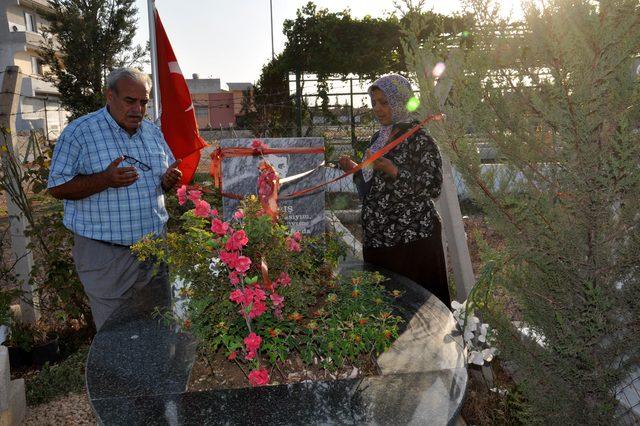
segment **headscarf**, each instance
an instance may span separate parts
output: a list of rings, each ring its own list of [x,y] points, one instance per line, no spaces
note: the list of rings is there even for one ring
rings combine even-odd
[[[370,148],[371,155],[379,150],[387,144],[394,124],[410,121],[410,114],[406,107],[408,101],[413,95],[413,90],[409,81],[399,74],[389,74],[378,79],[369,87],[368,92],[373,106],[373,89],[379,89],[384,93],[392,112],[392,125],[381,125],[377,138],[372,144]],[[370,167],[362,170],[364,180],[367,182],[373,177],[373,171]]]

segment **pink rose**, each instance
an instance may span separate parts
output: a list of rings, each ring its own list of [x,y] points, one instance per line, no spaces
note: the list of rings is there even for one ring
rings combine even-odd
[[[179,205],[184,205],[186,201],[187,187],[186,185],[182,185],[181,187],[177,189],[176,193],[178,198]]]
[[[196,190],[190,190],[188,193],[188,199],[194,202],[195,203],[200,199],[202,195],[202,191]]]
[[[260,287],[256,285],[253,289],[253,294],[254,300],[259,301],[267,300],[266,299],[266,294]]]
[[[289,237],[287,237],[285,241],[285,246],[287,250],[294,252],[300,252],[301,250],[300,244],[293,238]]]
[[[214,209],[211,210],[211,215],[213,216],[217,216],[218,214],[218,210],[214,208]]]
[[[235,268],[238,272],[245,273],[249,268],[251,264],[251,259],[245,256],[238,256],[236,261],[235,264]],[[221,258],[222,260],[222,255]]]
[[[262,369],[258,370],[253,370],[249,373],[248,377],[251,384],[253,387],[267,385],[269,381],[269,375],[266,369]]]
[[[240,209],[234,213],[234,218],[238,220],[240,220],[244,218],[244,213],[242,209]]]
[[[254,150],[262,152],[263,150],[268,148],[268,145],[262,141],[258,139],[254,139],[251,146]]]
[[[209,203],[203,200],[199,199],[195,201],[194,200],[195,206],[195,210],[194,212],[195,216],[205,218],[209,216],[211,212],[211,208]]]
[[[274,307],[277,307],[283,304],[284,298],[284,297],[279,295],[275,293],[273,293],[270,295],[270,299],[272,300]]]
[[[225,246],[226,250],[230,251],[235,250],[239,250],[243,248],[248,242],[248,238],[244,230],[240,230],[234,232],[227,241]]]
[[[211,230],[212,232],[217,234],[221,236],[224,236],[227,232],[229,228],[229,223],[227,222],[222,222],[220,219],[216,218],[212,220]]]
[[[296,231],[292,236],[297,242],[300,242],[302,238],[302,235],[300,231]]]

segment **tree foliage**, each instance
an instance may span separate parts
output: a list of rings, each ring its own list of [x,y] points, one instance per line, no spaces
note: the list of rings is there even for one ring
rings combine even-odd
[[[256,110],[246,118],[247,123],[259,136],[268,133],[272,136],[290,134],[295,122],[295,105],[289,89],[289,73],[314,74],[318,80],[318,91],[324,109],[328,107],[328,87],[326,79],[331,76],[343,76],[356,75],[364,79],[373,79],[383,74],[393,72],[407,72],[401,41],[402,27],[419,15],[426,23],[418,36],[423,40],[434,34],[442,35],[457,34],[470,26],[470,17],[449,17],[429,12],[416,12],[399,18],[393,14],[385,18],[374,18],[369,16],[359,19],[352,17],[349,11],[331,12],[327,9],[319,8],[311,1],[297,11],[296,19],[284,21],[283,31],[287,39],[284,51],[263,67],[260,78],[256,84],[255,96]]]
[[[146,50],[138,46],[133,49],[133,40],[136,29],[136,13],[135,0],[54,0],[50,1],[53,12],[43,14],[49,25],[45,32],[46,43],[41,52],[42,60],[50,67],[50,71],[44,77],[55,84],[60,93],[62,106],[71,112],[71,120],[100,108],[105,104],[103,90],[105,78],[109,71],[117,67],[136,63],[146,54]]]
[[[616,406],[615,391],[638,358],[640,346],[640,214],[640,131],[640,84],[631,71],[633,62],[640,54],[640,8],[638,0],[574,1],[551,0],[526,6],[526,18],[519,30],[499,19],[491,1],[473,0],[467,3],[474,10],[478,25],[473,30],[474,48],[452,49],[437,41],[425,46],[415,35],[419,27],[407,32],[406,44],[411,69],[420,82],[423,113],[441,109],[449,118],[430,129],[461,174],[495,230],[504,238],[505,247],[485,255],[498,265],[491,285],[480,292],[488,297],[481,301],[488,319],[499,327],[498,339],[502,357],[514,363],[522,380],[531,422],[551,424],[612,424]],[[542,346],[523,336],[514,328],[494,290],[502,287],[521,310],[522,321],[545,340]],[[488,143],[499,154],[500,167],[481,165],[476,144],[478,140]],[[438,60],[448,65],[435,90],[436,80],[430,71]]]

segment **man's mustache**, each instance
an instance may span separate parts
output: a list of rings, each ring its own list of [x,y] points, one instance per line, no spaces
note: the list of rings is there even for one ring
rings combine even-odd
[[[128,118],[142,118],[142,115],[141,115],[135,114],[137,115],[127,115]]]

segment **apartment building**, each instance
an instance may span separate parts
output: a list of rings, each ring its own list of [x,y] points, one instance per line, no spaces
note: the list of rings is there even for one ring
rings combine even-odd
[[[199,128],[202,129],[210,128],[217,129],[221,128],[226,129],[236,126],[238,116],[242,115],[242,107],[244,95],[247,91],[251,94],[254,86],[250,83],[227,83],[228,90],[222,90],[220,79],[204,78],[200,78],[197,74],[193,74],[193,79],[186,79],[191,95]]]
[[[18,131],[26,131],[36,129],[42,129],[49,138],[57,137],[66,123],[67,119],[67,112],[61,109],[58,92],[54,85],[43,81],[42,77],[46,70],[38,54],[39,49],[44,41],[42,32],[48,23],[40,16],[42,12],[52,10],[47,0],[0,0],[0,71],[4,71],[7,66],[18,65],[22,79],[21,96],[16,125]],[[0,82],[5,74],[1,73]]]

